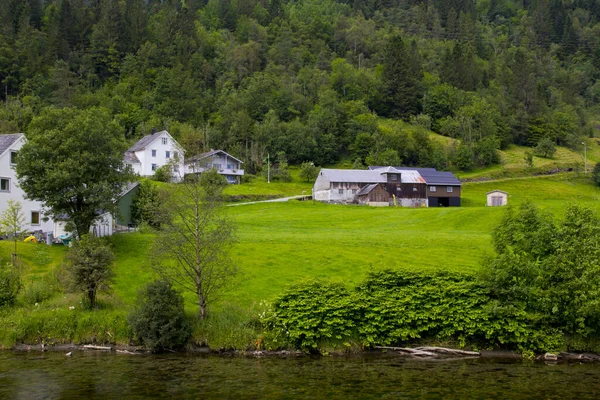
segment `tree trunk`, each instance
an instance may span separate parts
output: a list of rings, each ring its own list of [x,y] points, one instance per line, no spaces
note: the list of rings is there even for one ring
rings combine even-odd
[[[90,303],[90,308],[93,309],[95,308],[96,300],[96,294],[95,290],[91,289],[93,290],[88,290],[88,296]]]
[[[207,317],[208,313],[206,302],[202,293],[198,292],[197,294],[198,298],[199,310],[199,316],[200,320],[202,320]]]

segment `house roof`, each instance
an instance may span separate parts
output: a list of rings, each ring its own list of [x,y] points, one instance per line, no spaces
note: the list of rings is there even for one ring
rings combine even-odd
[[[136,182],[138,181],[134,182],[131,182],[126,185],[123,189],[119,195],[119,199],[120,198],[124,196],[132,190],[138,186],[139,186],[140,182]]]
[[[1,134],[0,137],[0,155],[2,154],[14,144],[17,140],[23,136],[23,133],[17,133],[15,134]]]
[[[399,170],[393,167],[385,167],[385,170],[376,169],[362,170],[327,169],[321,169],[320,174],[325,176],[330,182],[366,183],[387,183],[387,173],[396,173],[401,174],[401,182],[406,183],[425,183],[425,180],[421,176],[417,170]]]
[[[504,191],[500,190],[492,190],[494,191],[487,192],[486,195],[488,195],[494,193],[501,193],[509,195],[508,194],[508,193]]]
[[[169,133],[165,130],[153,133],[145,136],[128,149],[127,152],[133,152],[140,151],[145,149],[159,137],[163,134],[166,134],[176,143]]]
[[[451,172],[443,171],[438,171],[433,168],[421,168],[399,167],[393,167],[397,170],[401,172],[405,171],[409,171],[413,170],[418,172],[424,179],[426,184],[430,185],[455,186],[462,186],[462,183]],[[369,169],[372,170],[376,170],[389,167],[377,166],[370,166]],[[404,172],[402,180],[404,181]]]
[[[186,163],[190,163],[202,160],[203,159],[210,157],[217,154],[222,153],[231,158],[241,163],[243,163],[244,162],[226,152],[222,150],[210,150],[212,151],[202,153],[192,157],[186,159]]]
[[[127,151],[125,154],[125,161],[126,163],[135,164],[141,164],[141,162],[135,154],[135,153],[131,151]]]
[[[359,196],[366,195],[368,194],[378,186],[378,184],[370,184],[363,187],[358,191],[357,195]]]

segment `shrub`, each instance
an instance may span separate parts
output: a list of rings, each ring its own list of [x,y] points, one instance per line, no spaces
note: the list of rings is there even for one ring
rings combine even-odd
[[[20,295],[21,301],[24,304],[29,305],[33,305],[37,303],[40,303],[51,298],[54,294],[56,290],[55,286],[50,282],[46,280],[41,280],[37,281],[33,281],[25,285]]]
[[[302,163],[301,168],[299,175],[300,178],[306,180],[307,182],[314,181],[317,177],[319,173],[319,168],[315,166],[313,162],[309,161],[307,161]]]
[[[136,307],[130,315],[129,320],[133,333],[134,339],[153,351],[159,351],[169,349],[180,348],[185,345],[191,334],[190,326],[185,317],[183,296],[173,289],[169,281],[163,280],[158,280],[148,284],[138,295]]]
[[[153,177],[154,180],[161,182],[169,183],[173,181],[173,169],[171,165],[170,164],[166,164],[157,168]]]
[[[592,177],[594,182],[597,186],[600,186],[600,162],[596,164],[592,173]]]
[[[554,142],[549,137],[543,137],[538,143],[534,150],[535,155],[546,158],[552,158],[556,152],[556,147]]]
[[[4,306],[10,306],[14,305],[17,296],[21,288],[21,284],[19,275],[17,270],[9,264],[4,265],[0,264],[0,308]]]

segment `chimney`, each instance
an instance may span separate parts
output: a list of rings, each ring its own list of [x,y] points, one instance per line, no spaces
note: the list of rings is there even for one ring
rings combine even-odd
[[[151,133],[153,136],[156,132],[156,129],[154,128],[152,128]]]

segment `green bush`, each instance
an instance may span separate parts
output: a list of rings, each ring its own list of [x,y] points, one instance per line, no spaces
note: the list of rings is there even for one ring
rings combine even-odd
[[[51,282],[46,279],[46,280],[31,281],[23,286],[23,289],[20,294],[20,300],[23,304],[28,305],[33,305],[37,303],[40,303],[51,298],[57,290],[56,286]]]
[[[4,265],[0,264],[0,308],[4,306],[12,306],[15,302],[18,294],[21,288],[21,284],[19,275],[17,270],[9,264]]]
[[[190,326],[185,316],[183,297],[165,280],[158,280],[148,284],[138,295],[136,307],[130,315],[129,320],[133,333],[134,339],[153,351],[180,348],[186,344],[191,334]]]

